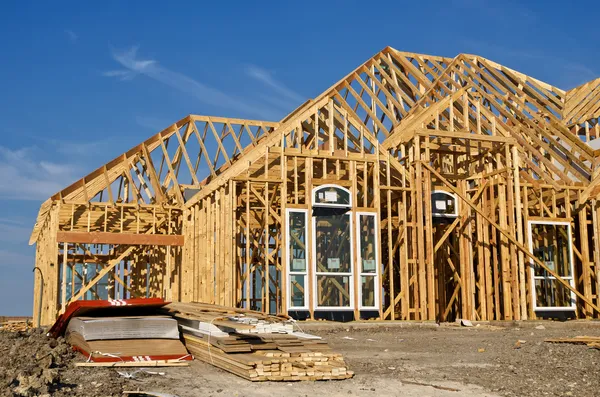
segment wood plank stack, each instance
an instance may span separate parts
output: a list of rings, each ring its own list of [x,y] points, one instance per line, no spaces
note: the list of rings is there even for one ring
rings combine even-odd
[[[560,343],[581,344],[585,344],[589,347],[593,348],[600,349],[600,337],[588,336],[577,336],[573,338],[560,338],[546,339],[545,342],[556,343]]]
[[[22,331],[26,331],[27,329],[31,328],[31,322],[27,321],[9,321],[1,323],[0,324],[0,330],[12,332]]]
[[[167,306],[168,312],[178,320],[188,351],[199,359],[251,381],[285,381],[347,379],[353,377],[353,372],[348,369],[342,355],[334,352],[321,337],[294,331],[293,323],[290,319],[279,316],[271,316],[251,311],[204,304],[188,303],[175,303]]]

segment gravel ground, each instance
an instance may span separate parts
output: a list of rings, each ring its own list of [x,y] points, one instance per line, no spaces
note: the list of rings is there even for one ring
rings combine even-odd
[[[509,324],[503,327],[486,325],[470,327],[400,324],[304,324],[304,330],[325,337],[333,348],[344,354],[347,362],[356,375],[352,380],[341,381],[288,383],[284,382],[252,383],[196,360],[190,367],[155,369],[165,375],[137,372],[131,380],[119,375],[115,369],[73,367],[73,361],[84,361],[83,357],[72,352],[62,340],[52,341],[38,331],[16,332],[0,332],[0,396],[120,396],[124,390],[141,390],[171,393],[180,396],[312,396],[320,394],[335,396],[600,396],[600,351],[583,345],[555,344],[543,342],[547,338],[583,335],[600,336],[600,324],[595,322],[578,322],[556,323],[545,322],[542,329],[537,329],[538,323]],[[136,369],[123,369],[131,374]]]
[[[476,385],[491,393],[504,396],[600,396],[600,350],[581,345],[544,343],[546,338],[573,337],[579,335],[600,336],[600,328],[597,323],[549,323],[536,330],[534,325],[523,324],[516,327],[479,326],[470,328],[450,326],[423,329],[415,328],[386,328],[325,332],[316,332],[327,338],[333,347],[343,352],[350,367],[358,374],[368,374],[386,379],[397,379],[429,384],[452,382],[464,385]]]

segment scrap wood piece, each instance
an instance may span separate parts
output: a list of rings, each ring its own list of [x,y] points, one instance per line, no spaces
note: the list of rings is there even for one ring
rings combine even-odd
[[[410,384],[414,385],[423,386],[428,386],[436,389],[448,391],[458,392],[460,391],[459,389],[443,386],[432,384],[406,380],[401,380],[402,383]]]
[[[176,360],[153,360],[149,361],[131,361],[109,362],[79,362],[74,364],[75,367],[185,367],[189,366],[189,362]]]
[[[134,397],[179,397],[175,395],[160,392],[148,391],[123,391],[123,394],[127,396]]]
[[[577,336],[573,338],[556,338],[546,339],[545,342],[554,343],[561,343],[582,344],[587,344],[596,343],[600,344],[600,337],[590,336]]]

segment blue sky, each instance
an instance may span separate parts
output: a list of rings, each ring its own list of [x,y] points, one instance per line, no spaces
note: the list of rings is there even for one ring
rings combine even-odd
[[[423,2],[306,1],[298,2],[156,2],[152,1],[54,2],[4,2],[0,12],[0,243],[0,315],[31,315],[34,250],[27,243],[41,201],[148,137],[190,113],[233,117],[279,120],[307,98],[315,97],[386,45],[401,50],[454,57],[461,52],[478,54],[567,90],[600,75],[597,26],[599,11],[593,1],[580,1],[573,4],[551,0],[520,2],[502,1],[448,0]]]

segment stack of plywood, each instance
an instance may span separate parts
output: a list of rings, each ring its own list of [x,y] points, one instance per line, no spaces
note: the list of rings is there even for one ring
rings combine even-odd
[[[177,319],[187,348],[196,358],[252,381],[281,381],[346,379],[353,376],[353,372],[349,370],[341,354],[335,353],[321,337],[294,331],[293,321],[286,317],[266,315],[262,313],[213,305],[189,303],[175,303],[167,306],[169,313]]]
[[[87,356],[90,361],[97,362],[113,362],[136,361],[144,362],[162,360],[168,360],[180,361],[189,359],[189,355],[180,339],[177,321],[167,316],[153,316],[87,317],[71,317],[65,332],[66,340],[77,350]]]
[[[160,315],[156,312],[168,303],[161,298],[135,298],[123,300],[79,300],[70,303],[48,332],[49,336],[56,338],[63,336],[74,348],[84,354],[88,362],[77,364],[111,366],[176,366],[183,365],[182,361],[188,361],[192,358],[181,341],[177,322],[169,316]]]

